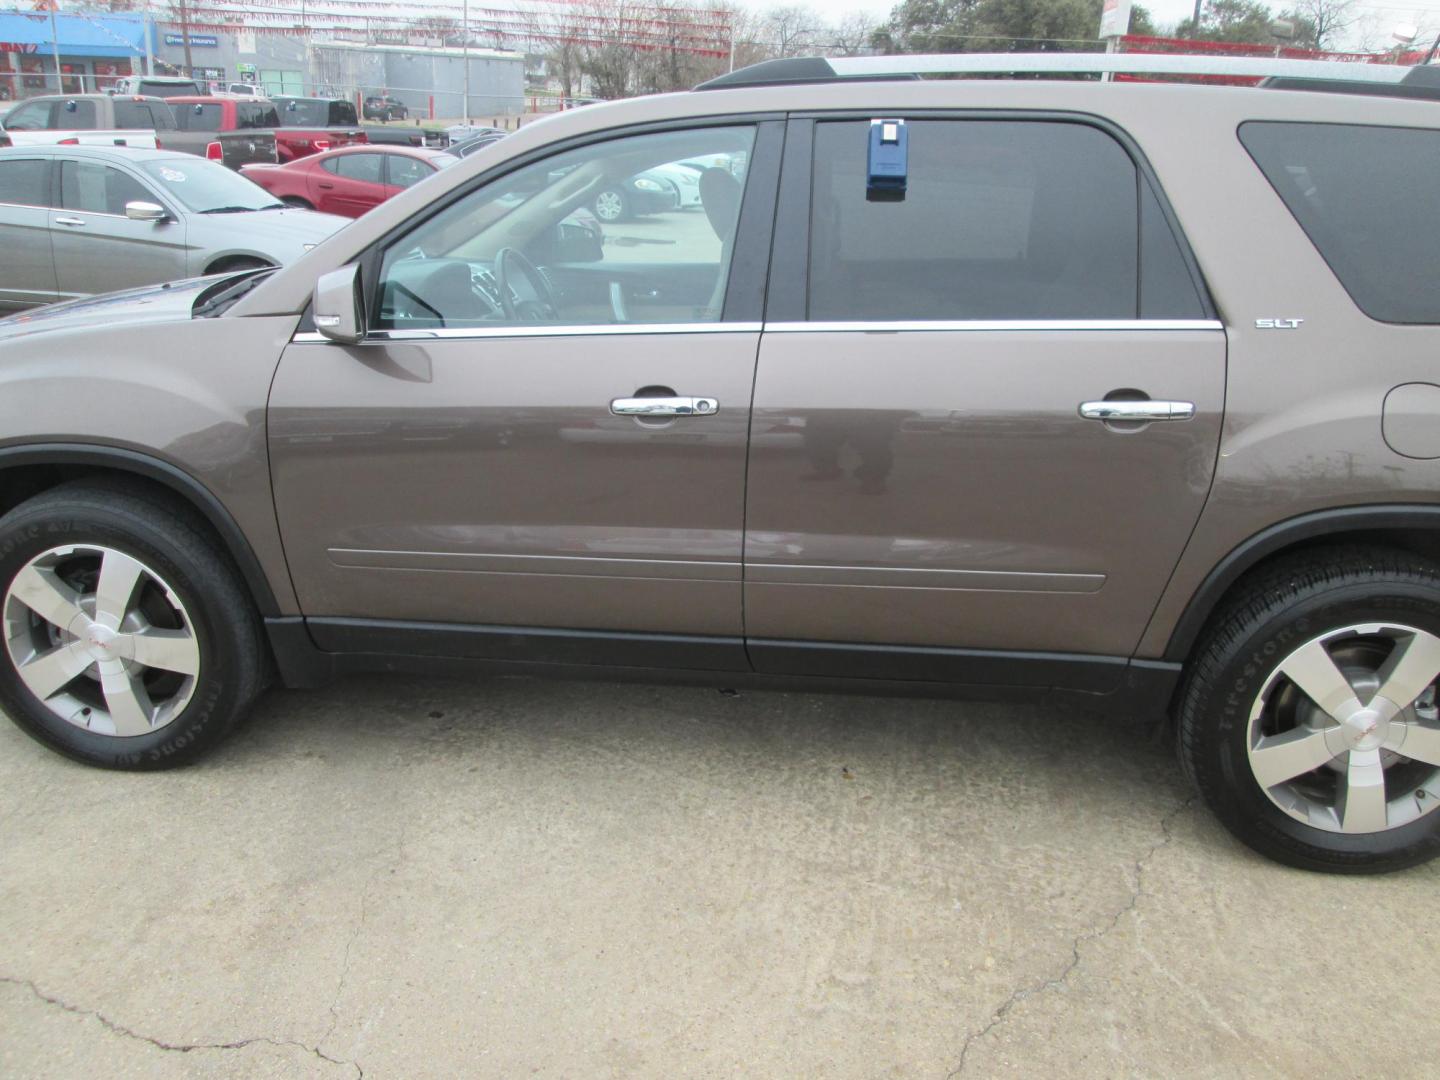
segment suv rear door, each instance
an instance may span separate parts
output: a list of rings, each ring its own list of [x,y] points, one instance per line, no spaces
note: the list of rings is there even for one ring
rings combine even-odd
[[[868,117],[795,119],[788,138],[769,302],[758,367],[747,490],[745,611],[750,656],[759,671],[924,679],[995,684],[1044,681],[1102,691],[1115,684],[1131,653],[1200,512],[1210,484],[1222,418],[1226,341],[1150,177],[1118,134],[1068,117],[910,119],[907,193],[897,202],[867,193]],[[1146,409],[1194,416],[1146,423],[1107,423],[1081,414],[1146,397]],[[1017,654],[1042,654],[1052,667],[1019,671]]]

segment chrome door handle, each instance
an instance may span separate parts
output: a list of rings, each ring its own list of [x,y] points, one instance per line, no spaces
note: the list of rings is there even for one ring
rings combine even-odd
[[[1083,402],[1079,407],[1079,415],[1083,418],[1105,421],[1140,422],[1191,420],[1195,414],[1195,406],[1192,402],[1145,400],[1136,401],[1112,400]]]
[[[83,226],[86,224],[85,220],[73,217],[64,216],[60,216],[54,219],[54,224],[69,226],[73,227],[78,226]]]
[[[718,400],[710,397],[676,397],[616,398],[610,404],[611,414],[621,416],[652,417],[673,417],[714,415],[718,410]]]

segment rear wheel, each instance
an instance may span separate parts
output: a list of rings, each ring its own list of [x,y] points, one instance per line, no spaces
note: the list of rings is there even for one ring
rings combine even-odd
[[[1181,757],[1185,768],[1222,822],[1240,839],[1263,854],[1302,868],[1346,872],[1379,872],[1411,866],[1440,854],[1440,716],[1435,687],[1440,675],[1440,572],[1427,562],[1404,553],[1339,549],[1310,554],[1280,565],[1254,581],[1216,623],[1198,651],[1180,706]]]
[[[206,270],[208,274],[230,273],[268,268],[274,265],[266,260],[250,257],[235,257],[217,261]]]
[[[58,752],[87,763],[111,768],[156,769],[187,763],[215,746],[246,711],[263,686],[266,668],[258,618],[228,560],[184,509],[146,490],[116,489],[77,482],[30,499],[0,519],[0,573],[6,652],[0,663],[0,704],[22,730]]]

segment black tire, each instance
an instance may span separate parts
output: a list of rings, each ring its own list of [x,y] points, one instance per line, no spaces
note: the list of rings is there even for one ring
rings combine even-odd
[[[284,196],[280,201],[292,207],[309,210],[313,210],[315,206],[307,200],[298,196]]]
[[[8,651],[0,659],[0,705],[23,731],[57,752],[86,764],[115,769],[154,770],[189,764],[217,745],[249,709],[267,681],[269,669],[261,622],[236,571],[193,513],[163,494],[139,485],[74,481],[33,497],[0,518],[0,597],[7,595],[17,574],[34,558],[61,545],[92,544],[118,550],[159,575],[181,601],[199,646],[199,669],[188,701],[168,724],[151,732],[127,737],[91,732],[56,715],[24,684]]]
[[[1181,765],[1217,817],[1237,838],[1261,854],[1301,869],[1343,873],[1381,873],[1416,865],[1440,855],[1440,811],[1382,831],[1346,834],[1309,825],[1281,810],[1256,779],[1249,758],[1250,714],[1268,680],[1295,650],[1329,632],[1364,624],[1393,622],[1440,636],[1440,570],[1425,560],[1401,551],[1353,548],[1320,549],[1283,561],[1254,577],[1214,620],[1195,652],[1179,702],[1178,735]]]

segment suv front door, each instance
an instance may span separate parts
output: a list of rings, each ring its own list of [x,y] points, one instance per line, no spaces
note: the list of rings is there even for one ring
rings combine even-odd
[[[747,429],[782,128],[774,121],[619,136],[527,164],[445,199],[361,263],[369,288],[369,334],[361,345],[345,348],[302,333],[284,352],[272,392],[269,430],[276,507],[293,578],[312,633],[322,648],[363,649],[379,644],[439,655],[743,669],[740,568]],[[661,163],[704,155],[750,165],[712,174],[705,214],[665,213],[603,230],[577,213],[601,186]],[[637,415],[646,408],[691,410],[689,415]]]
[[[1004,684],[1047,680],[1102,691],[1117,682],[1205,501],[1217,451],[1225,376],[1225,338],[1147,174],[1114,134],[1071,119],[911,119],[907,189],[902,199],[867,192],[868,119],[793,121],[788,141],[769,308],[758,367],[748,484],[745,605],[751,657],[759,671]],[[1168,417],[1141,424],[1086,417],[1111,408],[1144,408]],[[1018,668],[1019,655],[1053,661],[1048,671]]]

